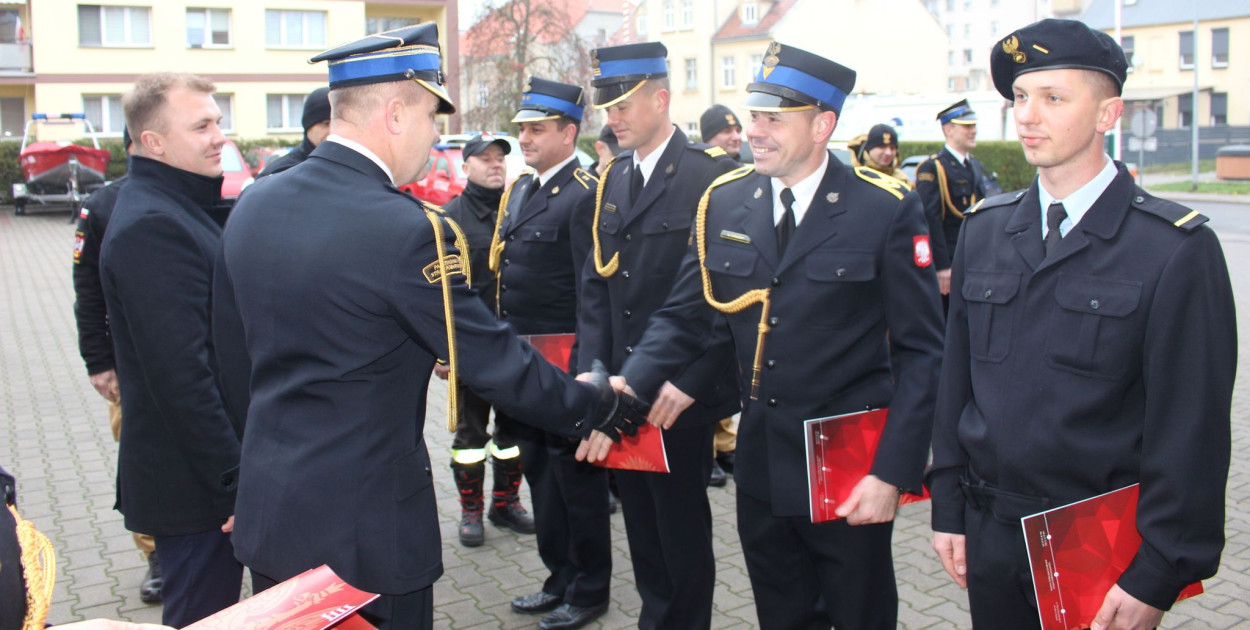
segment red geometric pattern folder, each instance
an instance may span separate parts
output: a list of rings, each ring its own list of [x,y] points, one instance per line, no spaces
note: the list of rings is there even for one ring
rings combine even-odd
[[[856,485],[871,472],[873,461],[888,417],[888,408],[871,410],[803,421],[807,457],[811,523],[818,523],[841,518],[834,512],[850,495]],[[900,505],[926,500],[930,496],[926,488],[922,496],[903,492]]]
[[[527,342],[545,358],[551,363],[562,370],[568,370],[572,348],[576,337],[574,333],[564,333],[562,334],[520,335],[519,338]]]
[[[294,577],[185,628],[185,630],[325,630],[331,628],[338,630],[374,630],[373,626],[355,613],[380,595],[365,592],[348,585],[327,566],[323,565]]]
[[[1021,522],[1030,561],[1041,623],[1044,630],[1080,630],[1088,628],[1110,589],[1130,564],[1141,544],[1141,537],[1136,527],[1136,514],[1139,491],[1138,483],[1121,489],[1022,518]],[[1184,588],[1177,601],[1203,593],[1201,581]]]

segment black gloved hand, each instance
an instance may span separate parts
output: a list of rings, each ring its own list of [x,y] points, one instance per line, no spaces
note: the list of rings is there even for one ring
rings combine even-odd
[[[616,443],[621,441],[621,433],[631,436],[637,435],[638,427],[645,425],[650,406],[637,398],[624,393],[618,393],[612,388],[604,365],[598,359],[592,362],[591,379],[586,382],[596,388],[599,395],[599,403],[594,414],[589,420],[592,428],[603,433]]]

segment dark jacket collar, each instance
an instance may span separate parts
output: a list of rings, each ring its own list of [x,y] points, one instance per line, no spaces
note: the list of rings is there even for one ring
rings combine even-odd
[[[128,175],[135,180],[141,180],[156,188],[176,196],[185,197],[201,208],[210,208],[220,206],[222,202],[221,192],[223,176],[210,177],[179,169],[163,162],[140,156],[130,156],[128,166]]]

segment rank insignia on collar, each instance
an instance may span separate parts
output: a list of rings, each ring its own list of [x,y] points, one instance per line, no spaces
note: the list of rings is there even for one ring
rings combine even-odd
[[[674,164],[670,164],[666,167],[665,172],[667,174],[671,174],[674,172],[675,168]]]
[[[826,197],[827,201],[831,204],[834,204],[838,202],[840,198],[840,193],[836,192],[829,192]]]
[[[757,199],[761,198],[763,193],[761,188],[757,188],[754,193],[754,198]]]
[[[604,205],[604,210],[608,212],[613,213],[617,212],[617,206],[612,203],[608,203]]]
[[[552,190],[550,194],[553,196],[559,193],[560,189],[558,186],[557,186],[552,189]]]

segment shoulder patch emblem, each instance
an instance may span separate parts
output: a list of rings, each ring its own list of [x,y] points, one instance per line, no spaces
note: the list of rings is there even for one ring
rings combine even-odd
[[[597,186],[599,180],[591,173],[581,168],[577,168],[573,173],[575,181],[577,181],[584,189],[590,189]]]
[[[726,151],[722,148],[717,146],[712,146],[705,149],[704,148],[704,152],[711,157],[716,158],[728,155]]]
[[[464,275],[463,267],[460,255],[450,254],[444,256],[441,261],[435,260],[424,267],[422,272],[426,280],[431,284],[435,284],[442,280],[445,273],[448,276],[453,276],[457,274]]]
[[[914,263],[916,267],[923,268],[930,266],[932,263],[932,259],[929,236],[927,235],[915,235],[913,238],[913,249]]]
[[[867,167],[860,166],[854,169],[857,175],[862,179],[894,195],[897,199],[901,200],[908,191],[898,180],[881,174]]]

